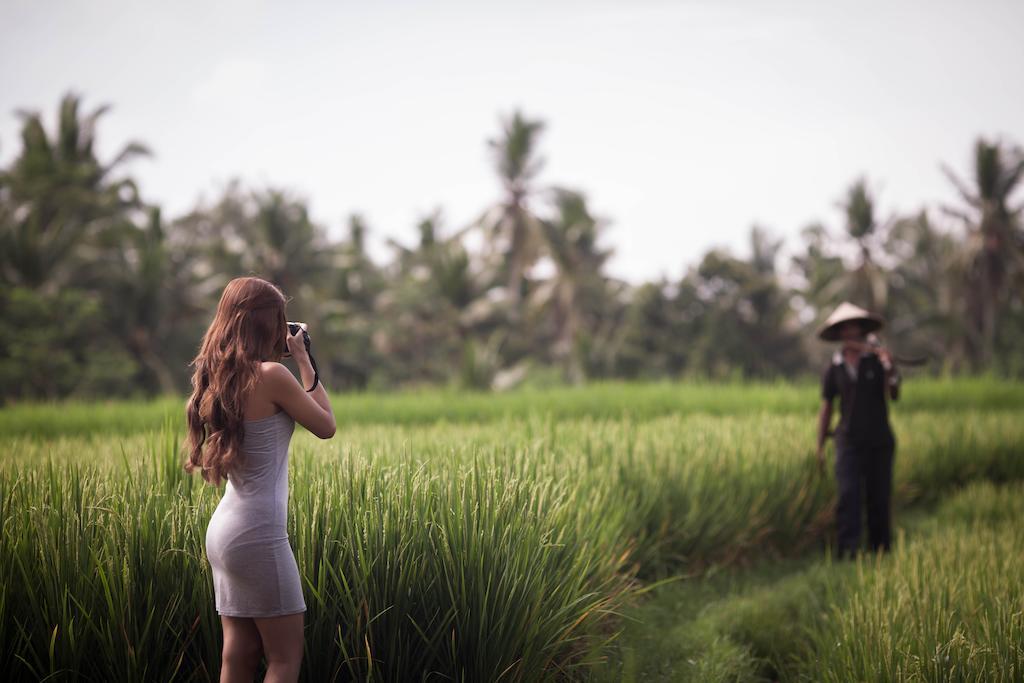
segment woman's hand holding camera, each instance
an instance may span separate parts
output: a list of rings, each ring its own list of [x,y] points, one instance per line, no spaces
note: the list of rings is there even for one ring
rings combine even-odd
[[[291,356],[298,362],[302,359],[308,360],[308,355],[304,337],[307,331],[307,327],[305,323],[297,323],[301,327],[293,334],[289,333],[286,337],[287,346]]]
[[[315,361],[310,350],[311,344],[307,324],[299,322],[288,322],[288,333],[286,337],[286,343],[291,356],[295,359],[302,379],[302,386],[311,385],[306,391],[311,393],[315,401],[321,405],[325,410],[330,411],[330,406],[325,389],[319,380],[319,372]]]

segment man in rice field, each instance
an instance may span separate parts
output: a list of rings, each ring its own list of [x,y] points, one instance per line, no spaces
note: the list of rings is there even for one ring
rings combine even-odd
[[[853,558],[859,549],[861,533],[862,499],[866,501],[869,546],[872,551],[889,551],[891,539],[891,491],[895,440],[888,418],[888,400],[898,400],[901,377],[890,354],[872,334],[883,326],[882,318],[845,301],[829,316],[819,334],[821,340],[841,343],[822,377],[822,394],[817,445],[817,460],[824,470],[824,448],[831,422],[833,401],[837,395],[840,400],[840,418],[834,433],[836,456],[835,468],[838,487],[838,503],[836,512],[837,550],[839,558]]]

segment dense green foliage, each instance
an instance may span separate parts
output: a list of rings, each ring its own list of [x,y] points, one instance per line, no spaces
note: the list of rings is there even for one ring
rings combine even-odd
[[[678,279],[630,285],[605,272],[613,248],[602,241],[607,220],[594,214],[586,197],[570,188],[538,186],[544,123],[516,113],[502,120],[500,134],[489,143],[500,194],[469,226],[446,227],[439,209],[418,222],[418,244],[390,243],[394,255],[380,264],[366,250],[368,227],[357,214],[349,218],[347,236],[336,240],[310,216],[305,199],[276,187],[251,191],[235,183],[184,215],[167,218],[143,199],[123,162],[147,154],[145,146],[131,142],[109,161],[98,158],[95,138],[104,108],[83,115],[78,97],[68,94],[60,104],[56,126],[49,131],[38,113],[24,114],[20,151],[0,176],[0,400],[172,394],[188,388],[189,365],[224,284],[234,276],[256,274],[278,283],[292,299],[288,316],[308,322],[325,383],[334,389],[451,385],[480,389],[604,379],[715,378],[795,378],[817,373],[826,350],[811,333],[837,303],[848,298],[887,317],[889,341],[898,355],[925,357],[930,374],[982,372],[1018,377],[1024,372],[1020,335],[1024,328],[1024,245],[1018,191],[1024,171],[1024,153],[1011,141],[976,140],[965,179],[947,169],[956,202],[882,220],[871,185],[859,178],[843,193],[835,226],[809,225],[788,264],[779,262],[781,243],[760,226],[751,228],[749,256],[714,247]],[[689,229],[686,216],[665,216],[668,229]]]
[[[291,451],[289,529],[307,600],[305,679],[417,680],[429,676],[471,680],[537,680],[659,673],[648,665],[676,648],[695,680],[753,680],[765,675],[814,680],[867,677],[863,663],[935,673],[915,657],[940,647],[971,681],[1015,662],[1019,652],[994,640],[1019,637],[1019,625],[999,602],[1018,600],[1020,533],[1001,534],[1012,495],[980,488],[953,500],[916,527],[880,565],[834,567],[819,558],[830,529],[835,480],[818,472],[812,456],[815,392],[812,386],[707,387],[660,384],[469,396],[456,400],[446,391],[378,399],[382,418],[373,416],[373,395],[339,397],[337,413],[350,416],[333,441],[320,441],[298,428]],[[8,421],[0,432],[6,455],[0,466],[0,576],[0,665],[15,678],[34,679],[76,671],[91,679],[204,680],[216,677],[220,634],[202,539],[220,492],[181,470],[181,430],[172,423],[151,428],[178,399],[150,405],[18,406],[18,419],[48,425],[26,435]],[[988,381],[907,385],[906,407],[895,410],[897,515],[925,509],[970,482],[1024,482],[1020,387]],[[664,638],[654,655],[639,655],[631,618],[682,587],[676,643]],[[772,562],[738,595],[718,584],[736,567],[761,566],[767,557],[795,558],[778,570]],[[712,612],[696,610],[709,593],[720,595]],[[901,631],[880,633],[877,625],[895,619]],[[890,634],[902,648],[882,658]],[[893,597],[877,608],[870,598],[879,592]],[[827,649],[836,641],[852,645],[839,653]],[[932,585],[917,585],[926,566]],[[662,577],[671,583],[644,595]],[[953,598],[967,610],[951,611]]]

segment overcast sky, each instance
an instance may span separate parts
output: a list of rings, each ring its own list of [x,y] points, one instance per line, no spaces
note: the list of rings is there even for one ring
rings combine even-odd
[[[841,223],[835,204],[851,181],[863,172],[879,193],[883,214],[955,198],[938,165],[944,161],[967,176],[972,142],[980,134],[1024,142],[1024,1],[909,2],[672,2],[668,1],[514,2],[147,2],[0,0],[0,162],[7,163],[19,148],[17,108],[42,110],[51,124],[60,95],[71,88],[83,94],[86,110],[105,102],[114,106],[100,127],[100,151],[108,156],[130,139],[147,143],[155,156],[131,166],[145,197],[177,216],[236,176],[251,184],[283,186],[308,199],[315,218],[340,236],[348,213],[362,212],[374,232],[374,253],[383,256],[385,235],[412,242],[416,219],[440,205],[450,230],[465,224],[501,195],[485,142],[499,130],[499,116],[517,108],[548,123],[540,145],[547,162],[539,182],[581,188],[610,224],[604,242],[617,250],[608,270],[631,281],[678,275],[711,246],[728,246],[745,255],[749,228],[755,221],[795,244],[801,227],[816,219],[837,228]]]

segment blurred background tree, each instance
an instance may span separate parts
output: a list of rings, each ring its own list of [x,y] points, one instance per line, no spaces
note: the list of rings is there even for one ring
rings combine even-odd
[[[943,169],[960,196],[964,208],[944,207],[946,212],[962,221],[966,230],[966,248],[967,274],[964,300],[967,337],[975,369],[987,368],[995,364],[997,347],[1010,340],[1000,338],[1000,318],[1008,314],[1019,313],[1022,278],[1024,271],[1024,236],[1020,222],[1022,205],[1011,206],[1011,201],[1024,173],[1024,158],[1019,149],[1011,150],[1001,143],[978,139],[974,147],[971,182],[962,181],[948,166]]]
[[[784,269],[778,265],[784,244],[759,225],[750,230],[748,256],[713,247],[679,279],[627,284],[604,272],[614,249],[601,243],[608,221],[595,215],[590,199],[576,189],[540,184],[542,121],[518,111],[500,118],[498,135],[487,141],[502,196],[469,225],[451,230],[440,208],[420,218],[414,245],[390,240],[391,258],[377,264],[365,248],[369,229],[360,215],[349,216],[346,236],[334,240],[310,216],[307,201],[283,188],[248,188],[231,181],[216,198],[170,220],[143,199],[125,164],[148,155],[145,145],[130,141],[107,161],[94,154],[97,128],[107,106],[83,115],[80,98],[71,92],[60,101],[52,131],[38,113],[23,112],[20,153],[0,173],[0,379],[3,399],[170,394],[187,390],[192,359],[224,285],[231,278],[252,273],[278,283],[290,298],[289,317],[309,322],[322,375],[332,389],[380,389],[436,383],[483,390],[601,378],[760,378],[816,376],[827,351],[812,332],[837,303],[847,299],[881,313],[889,322],[886,333],[899,353],[928,356],[932,373],[987,372],[1024,377],[1024,238],[1019,191],[1024,164],[1021,148],[1007,141],[975,140],[966,181],[946,166],[955,202],[881,219],[876,195],[863,176],[850,183],[837,203],[843,225],[835,230],[818,221],[805,228]]]

